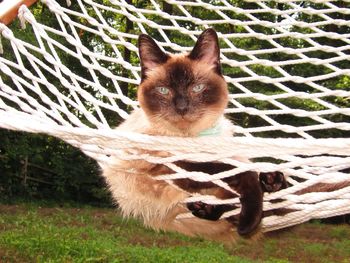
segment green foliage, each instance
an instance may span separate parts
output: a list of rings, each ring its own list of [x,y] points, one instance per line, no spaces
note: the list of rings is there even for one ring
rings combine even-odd
[[[17,198],[21,196],[28,196],[34,198],[40,198],[62,200],[74,200],[82,202],[87,202],[105,205],[110,203],[110,198],[102,177],[99,175],[100,171],[95,161],[85,156],[77,149],[55,138],[41,135],[28,134],[3,130],[0,130],[0,135],[1,139],[0,144],[0,195],[2,199]],[[27,166],[25,162],[26,158],[28,161]]]
[[[80,151],[57,139],[47,136],[22,133],[4,130],[0,130],[0,198],[8,200],[15,198],[27,197],[44,199],[71,200],[93,203],[100,205],[110,205],[111,201],[108,191],[102,178],[97,163],[93,160],[87,157]],[[72,72],[88,80],[92,78],[87,68],[82,65],[78,59],[67,54],[63,50],[56,48],[57,54],[64,65],[68,65]],[[42,23],[54,28],[60,28],[59,24],[50,11],[45,5],[39,1],[30,9],[37,20]],[[26,42],[38,45],[35,35],[31,27],[21,28],[17,19],[10,26],[15,36]],[[92,50],[99,49],[104,49],[108,56],[108,49],[103,46],[103,40],[81,31],[80,34],[82,43]],[[67,88],[57,79],[55,75],[44,71],[44,77],[63,94],[70,98],[71,95]],[[74,52],[74,46],[61,36],[48,32],[49,36],[68,49]],[[84,116],[70,105],[66,104],[67,108],[79,118],[84,123],[91,125]],[[106,119],[111,123],[116,123],[120,120],[115,113],[105,112]],[[6,76],[1,76],[4,83],[13,89],[17,88],[12,79]],[[58,99],[43,86],[40,87],[52,101],[57,103]],[[37,75],[26,58],[22,57],[23,65],[35,75]],[[28,89],[27,92],[39,103],[45,104],[41,97]],[[100,96],[95,89],[86,86],[85,90],[96,97]],[[15,55],[10,52],[4,52],[4,58],[15,61]],[[100,83],[111,90],[115,89],[101,77]],[[94,108],[81,98],[82,102],[87,109],[94,112]],[[3,41],[4,50],[11,50],[9,41]],[[45,58],[39,53],[32,52],[38,59],[45,62]],[[74,10],[80,9],[78,3],[74,2],[70,8]],[[67,1],[61,0],[59,3],[65,6]],[[5,100],[6,104],[13,106],[11,101]],[[15,74],[22,74],[14,69]],[[102,96],[100,100],[106,100]],[[67,117],[62,114],[63,119]],[[72,17],[72,19],[81,19]]]
[[[12,198],[20,196],[28,196],[40,198],[69,199],[107,203],[108,198],[104,185],[99,176],[97,164],[77,150],[55,139],[41,135],[33,135],[0,130],[0,197],[5,198]],[[274,62],[295,61],[281,66],[279,70],[263,63],[249,63],[246,68],[223,65],[223,73],[233,79],[250,76],[248,70],[260,76],[266,76],[273,79],[284,77],[282,71],[292,76],[298,76],[306,78],[331,72],[329,68],[321,64],[299,62],[300,56],[292,52],[269,52],[254,55],[260,59]],[[252,59],[238,50],[255,51],[268,50],[276,46],[269,40],[245,35],[250,30],[235,22],[252,20],[246,13],[223,10],[222,14],[232,18],[227,23],[219,24],[214,23],[212,27],[222,34],[233,34],[228,38],[233,45],[229,45],[223,40],[219,41],[221,48],[225,50],[225,56],[229,59],[248,62]],[[326,105],[315,99],[306,99],[296,96],[277,99],[275,104],[265,99],[243,97],[235,101],[246,107],[258,110],[278,110],[276,103],[282,103],[291,109],[315,112],[327,109]],[[116,54],[112,46],[106,42],[99,36],[83,29],[78,29],[77,33],[82,43],[88,50],[114,58],[121,56],[133,66],[137,66],[139,61],[136,53],[121,45],[117,45],[120,55]],[[342,91],[350,89],[350,76],[340,75],[317,81],[312,85],[298,81],[287,81],[282,84],[288,89],[308,94],[319,94],[318,85],[329,89]],[[109,25],[120,31],[136,35],[141,32],[138,24],[131,21],[121,13],[116,13],[109,10],[100,10]],[[296,114],[272,114],[267,116],[280,124],[298,127],[320,124],[314,118]],[[54,48],[63,64],[67,65],[72,72],[88,80],[93,78],[89,70],[74,56],[59,48]],[[261,81],[252,80],[241,83],[246,89],[255,94],[272,95],[284,95],[284,91],[274,84]],[[236,124],[247,128],[251,127],[270,126],[269,122],[257,115],[245,113],[235,113],[228,116]],[[47,7],[39,1],[30,9],[37,20],[50,27],[60,29],[60,25]],[[307,39],[295,37],[272,38],[279,45],[293,50],[313,47]],[[24,29],[20,28],[19,21],[15,20],[10,26],[16,36],[26,42],[38,45],[33,29],[29,25]],[[186,6],[187,11],[195,18],[206,20],[214,20],[222,18],[216,11],[193,6]],[[192,38],[184,35],[178,30],[163,30],[170,41],[182,46],[192,47],[195,42]],[[117,76],[133,78],[131,71],[112,61],[99,60],[100,65],[108,69]],[[308,131],[308,133],[318,138],[341,137],[350,137],[350,131],[336,129]],[[325,36],[312,38],[313,42],[321,46],[336,47],[347,45],[343,40]],[[68,97],[72,96],[67,87],[56,78],[55,74],[44,71],[45,78],[63,94]],[[350,99],[334,95],[320,98],[328,103],[340,108],[350,108]],[[339,34],[350,34],[350,27],[343,25],[337,26],[331,23],[326,23],[317,27],[326,32],[335,32]],[[262,35],[274,35],[282,33],[277,29],[263,24],[250,25],[250,29]],[[282,21],[285,17],[267,12],[258,12],[253,14],[259,20],[273,23]],[[318,49],[312,49],[304,55],[320,60],[332,58],[338,54]],[[248,1],[229,0],[229,3],[239,9],[261,9],[261,4]],[[163,1],[158,1],[160,8],[165,12],[172,15],[184,16],[183,11],[178,7]],[[122,120],[117,113],[109,109],[100,108],[110,126],[115,126]],[[272,130],[253,134],[262,137],[298,137],[298,134]],[[100,84],[111,92],[115,92],[115,84],[101,72],[94,72]],[[172,21],[153,13],[144,13],[144,16],[158,25],[173,26]],[[318,15],[303,12],[293,15],[296,20],[311,23],[322,20]],[[122,93],[134,99],[136,95],[136,85],[118,81]],[[338,113],[321,115],[323,119],[335,122],[350,122],[350,116]],[[203,31],[203,26],[192,21],[186,19],[176,21],[183,29]],[[83,88],[93,96],[108,104],[110,99],[92,86],[81,84]],[[62,36],[48,32],[51,37],[71,52],[75,52],[75,46]],[[293,7],[287,3],[268,1],[263,4],[275,10],[286,11]],[[85,116],[71,105],[67,104],[67,108],[86,125],[94,127]],[[143,0],[127,0],[137,8],[150,9],[152,2]],[[164,42],[163,37],[158,30],[143,24],[148,33],[157,40]],[[83,105],[98,119],[99,117],[94,105],[79,97]],[[326,15],[335,19],[350,20],[350,14],[333,12]],[[4,57],[10,60],[15,60],[15,55],[5,50],[11,50],[9,42],[3,39],[5,53]],[[298,33],[313,33],[311,28],[294,26],[286,29]],[[85,18],[69,15],[70,19],[96,30]],[[332,62],[335,67],[343,69],[350,68],[349,59]],[[243,94],[241,87],[231,83],[228,88],[232,94]],[[305,2],[299,3],[305,7],[320,9],[323,3]],[[14,89],[18,88],[8,76],[1,76],[3,82]],[[42,85],[42,89],[52,101],[58,102],[57,97],[52,94]],[[32,91],[28,90],[29,94],[40,103],[46,104],[40,97]],[[94,19],[100,20],[92,7],[88,7],[87,11]],[[343,9],[348,6],[345,1],[337,1],[333,4]],[[72,1],[71,10],[80,11],[78,1]],[[23,63],[27,69],[36,74],[24,56]],[[118,99],[118,106],[127,111],[131,109]],[[23,179],[26,173],[30,177],[38,179],[47,183]],[[47,58],[34,51],[34,55],[44,62]],[[125,37],[126,40],[135,45],[137,40],[131,37]],[[112,39],[119,40],[112,32],[104,32]],[[24,163],[26,158],[31,165],[26,172]],[[207,3],[222,5],[221,1],[211,0]],[[110,1],[102,0],[103,5],[111,6]],[[58,0],[59,4],[66,6],[66,0]],[[169,47],[164,47],[168,52],[175,52]],[[13,105],[11,101],[4,99],[6,104]],[[15,74],[23,74],[13,68]],[[62,113],[62,118],[67,120],[67,116]],[[89,57],[83,57],[89,62]]]

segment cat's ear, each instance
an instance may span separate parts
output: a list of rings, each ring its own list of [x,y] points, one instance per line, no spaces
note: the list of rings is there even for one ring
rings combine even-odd
[[[147,72],[164,63],[169,59],[169,55],[163,52],[156,43],[151,37],[145,34],[141,34],[138,39],[138,45],[139,53],[141,64],[141,80],[145,79],[147,75]]]
[[[214,29],[209,28],[202,32],[198,38],[196,43],[193,49],[188,56],[190,59],[199,61],[209,65],[211,67],[219,74],[221,74],[220,55],[220,50],[219,46],[218,37]]]

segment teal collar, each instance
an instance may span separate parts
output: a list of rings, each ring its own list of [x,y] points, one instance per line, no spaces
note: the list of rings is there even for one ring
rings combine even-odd
[[[222,126],[220,121],[218,121],[215,125],[205,130],[201,131],[198,135],[199,137],[208,136],[216,136],[220,134],[222,129]]]

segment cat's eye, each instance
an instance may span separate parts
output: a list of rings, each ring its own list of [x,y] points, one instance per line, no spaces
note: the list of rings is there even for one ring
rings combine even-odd
[[[160,94],[164,95],[168,95],[170,91],[168,88],[164,87],[157,87],[156,89]]]
[[[204,90],[205,86],[204,84],[201,84],[197,85],[192,88],[193,92],[198,93]]]

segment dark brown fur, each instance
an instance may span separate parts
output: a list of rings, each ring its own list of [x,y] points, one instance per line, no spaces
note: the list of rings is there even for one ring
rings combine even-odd
[[[227,218],[228,221],[237,226],[237,232],[242,235],[248,235],[255,231],[261,220],[262,214],[262,202],[263,194],[258,179],[258,173],[248,171],[234,176],[223,179],[228,185],[240,194],[240,199],[242,207],[241,212],[238,218],[234,216]],[[176,184],[190,192],[209,192],[222,199],[228,199],[236,197],[233,193],[219,187],[211,182],[199,182],[188,179],[179,179],[175,181]],[[215,174],[233,169],[235,167],[231,165],[223,163],[203,163],[177,162],[176,164],[188,171],[198,171],[210,174]],[[217,220],[224,212],[235,209],[236,207],[232,205],[207,206],[204,202],[201,207],[197,207],[193,204],[189,204],[189,208],[195,215],[196,209],[200,209],[204,206],[205,209],[211,209],[205,213],[202,212],[202,218]]]

